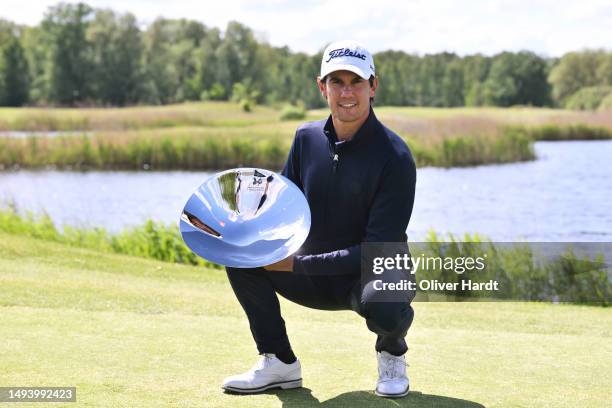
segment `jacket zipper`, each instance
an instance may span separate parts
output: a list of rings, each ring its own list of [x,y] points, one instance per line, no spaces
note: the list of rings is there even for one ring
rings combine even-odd
[[[323,221],[324,219],[324,225],[328,225],[327,221],[329,213],[329,201],[330,191],[333,187],[334,179],[331,177],[328,181],[326,195]],[[329,155],[332,159],[332,176],[337,172],[338,162],[339,162],[339,158],[335,145],[330,143],[331,152],[333,156]],[[326,236],[329,236],[330,231],[326,231]]]

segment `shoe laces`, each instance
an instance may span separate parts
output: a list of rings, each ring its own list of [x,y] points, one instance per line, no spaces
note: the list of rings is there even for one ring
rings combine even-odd
[[[254,366],[252,369],[253,372],[257,371],[262,370],[269,366],[274,356],[274,354],[268,353],[263,353],[258,361]]]
[[[385,355],[380,354],[381,363],[379,366],[379,374],[382,380],[388,380],[405,377],[404,370],[408,365],[404,360],[403,356]]]

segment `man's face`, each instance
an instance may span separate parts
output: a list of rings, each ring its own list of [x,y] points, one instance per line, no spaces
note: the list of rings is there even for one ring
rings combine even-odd
[[[352,122],[366,119],[369,113],[370,103],[370,98],[374,97],[378,82],[375,77],[373,86],[370,86],[369,81],[364,79],[352,72],[343,70],[330,73],[326,78],[325,83],[319,79],[317,80],[320,91],[327,101],[334,119],[341,122]]]

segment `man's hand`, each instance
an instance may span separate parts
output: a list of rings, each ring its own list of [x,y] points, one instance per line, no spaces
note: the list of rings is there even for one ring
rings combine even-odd
[[[268,271],[291,272],[293,271],[293,263],[294,257],[290,256],[280,261],[270,265],[264,266],[264,269]]]

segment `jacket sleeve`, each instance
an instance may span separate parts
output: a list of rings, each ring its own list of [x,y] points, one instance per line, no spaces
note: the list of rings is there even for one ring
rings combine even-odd
[[[383,171],[370,210],[369,217],[363,242],[406,242],[406,231],[411,215],[414,203],[416,180],[416,167],[411,156],[407,154],[389,161]],[[361,267],[361,243],[347,248],[326,253],[311,255],[295,255],[293,273],[312,275],[332,275],[359,274]]]
[[[299,163],[300,153],[299,128],[296,132],[292,145],[289,152],[287,160],[281,174],[286,177],[290,180],[297,185],[300,190],[303,191],[301,180],[300,169],[300,161]]]

